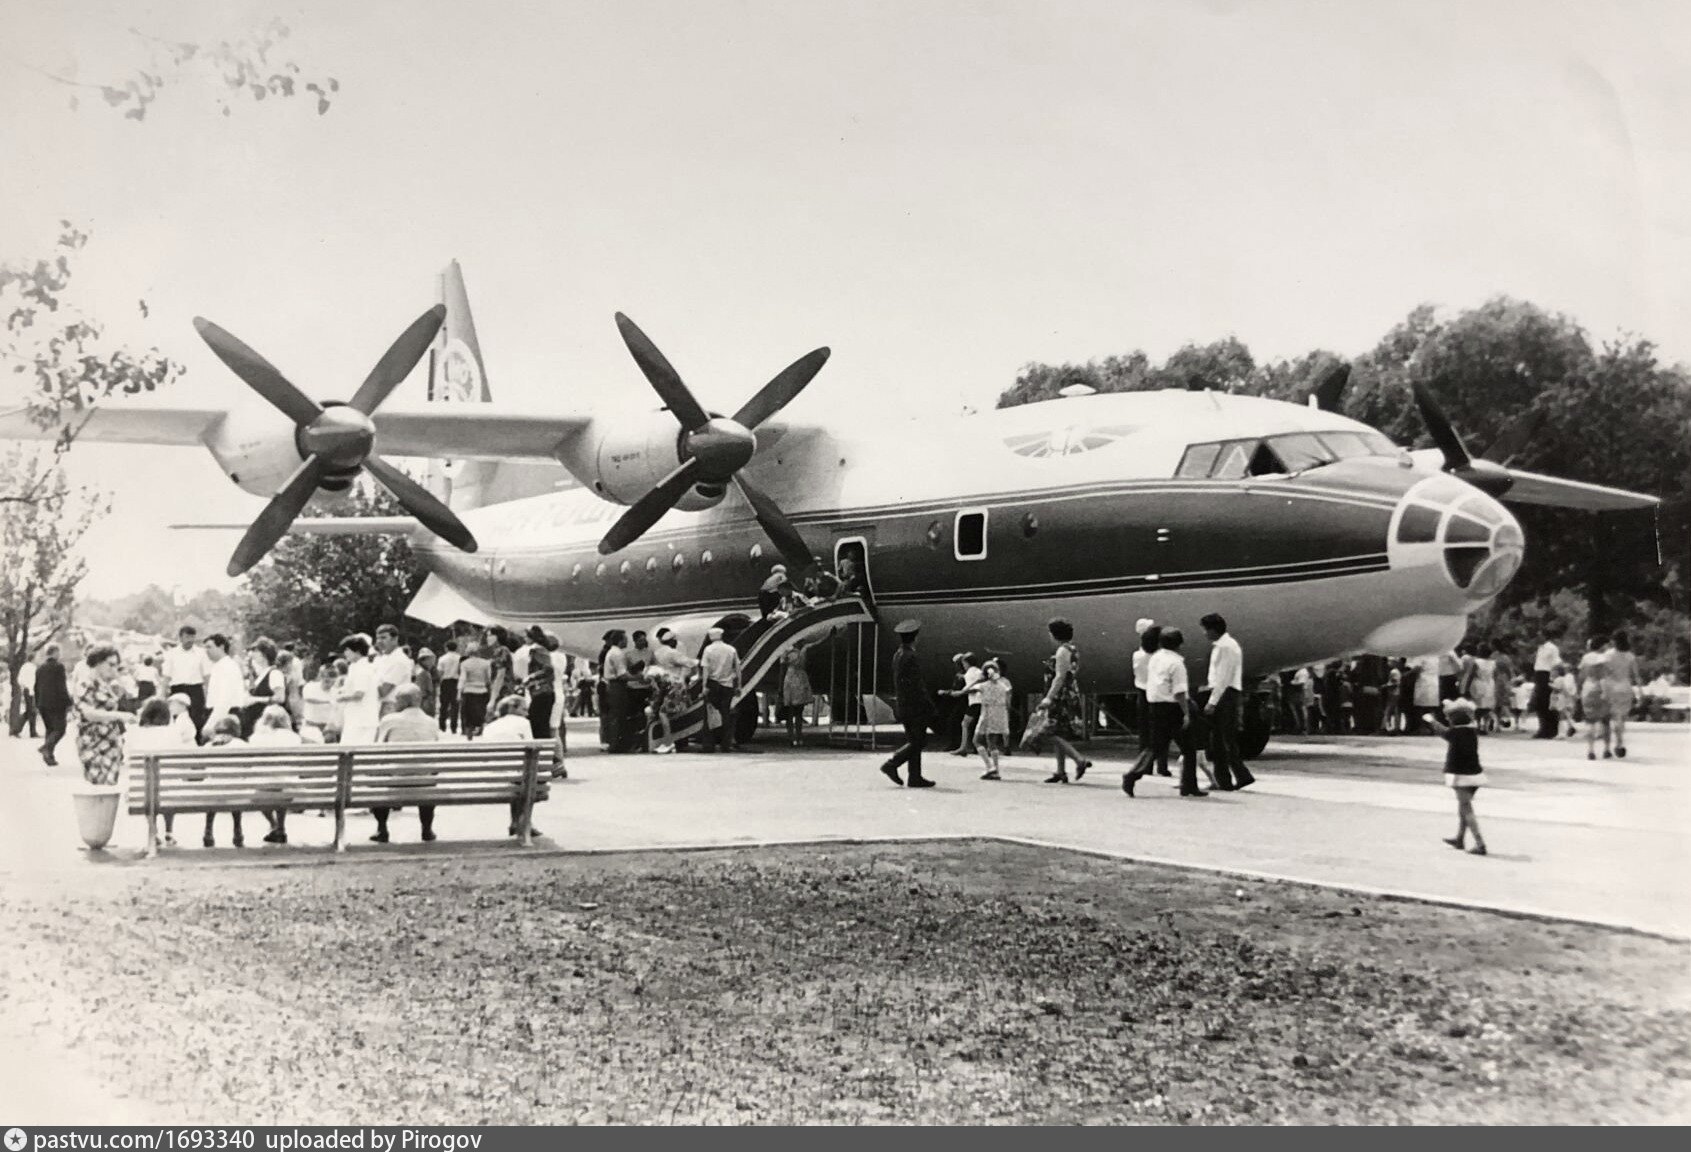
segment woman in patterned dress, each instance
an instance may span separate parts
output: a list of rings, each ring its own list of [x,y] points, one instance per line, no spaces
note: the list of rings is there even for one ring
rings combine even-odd
[[[79,722],[77,747],[84,777],[89,784],[100,786],[114,786],[118,783],[124,756],[124,728],[136,718],[121,710],[122,690],[119,681],[119,661],[116,649],[101,645],[88,652],[87,663],[91,670],[75,702]]]
[[[1053,670],[1049,688],[1039,707],[1047,712],[1049,725],[1046,735],[1055,747],[1057,760],[1056,772],[1044,782],[1067,784],[1069,780],[1066,768],[1066,756],[1076,762],[1075,781],[1082,779],[1091,762],[1080,755],[1070,742],[1076,737],[1076,722],[1080,716],[1083,704],[1078,685],[1079,657],[1073,642],[1073,626],[1059,617],[1048,624],[1048,631],[1058,645],[1051,662]]]

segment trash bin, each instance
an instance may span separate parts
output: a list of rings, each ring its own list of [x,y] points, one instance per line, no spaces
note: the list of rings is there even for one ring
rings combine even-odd
[[[101,850],[110,842],[121,798],[121,791],[114,789],[80,791],[73,794],[79,833],[91,850]]]

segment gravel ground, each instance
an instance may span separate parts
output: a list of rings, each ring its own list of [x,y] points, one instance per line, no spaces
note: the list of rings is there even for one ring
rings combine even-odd
[[[1691,947],[1646,937],[1200,874],[996,843],[938,843],[264,868],[165,863],[105,871],[99,896],[87,887],[0,892],[0,1022],[13,1036],[39,1030],[42,1057],[176,1119],[249,1123],[886,1122],[1650,1122],[1691,1119]]]

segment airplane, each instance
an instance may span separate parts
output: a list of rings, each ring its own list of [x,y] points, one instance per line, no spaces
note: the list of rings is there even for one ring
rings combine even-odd
[[[1020,688],[1036,687],[1053,616],[1073,624],[1085,692],[1129,693],[1137,618],[1184,627],[1195,670],[1208,651],[1196,621],[1217,611],[1243,645],[1247,682],[1281,670],[1365,653],[1411,656],[1450,650],[1521,565],[1526,540],[1506,501],[1602,511],[1653,506],[1655,497],[1512,469],[1507,461],[1531,434],[1530,421],[1511,426],[1487,454],[1474,456],[1424,387],[1413,394],[1436,447],[1412,452],[1336,410],[1350,371],[1343,364],[1320,380],[1306,405],[1214,391],[1165,390],[1071,396],[939,422],[812,423],[782,415],[829,359],[825,347],[799,358],[729,416],[703,405],[642,329],[618,313],[619,332],[661,404],[631,412],[537,411],[494,402],[457,262],[441,274],[441,302],[411,324],[347,402],[313,400],[238,339],[203,318],[194,323],[217,356],[269,405],[102,404],[85,416],[79,440],[205,446],[234,483],[271,501],[240,541],[229,572],[249,569],[287,532],[405,534],[429,574],[408,613],[429,623],[542,624],[573,654],[595,654],[606,630],[671,628],[689,645],[718,623],[755,617],[756,591],[777,560],[796,573],[852,556],[864,581],[859,620],[877,634],[906,616],[919,619],[929,683],[946,682],[953,652],[997,653]],[[306,505],[345,490],[362,472],[391,489],[409,517],[294,519]],[[426,404],[382,406],[430,351]],[[49,438],[60,433],[20,409],[0,414],[0,437]],[[1248,707],[1242,746],[1253,756],[1268,742],[1268,718]],[[869,684],[885,684],[891,642],[868,646]],[[386,456],[430,458],[424,484],[387,462]]]

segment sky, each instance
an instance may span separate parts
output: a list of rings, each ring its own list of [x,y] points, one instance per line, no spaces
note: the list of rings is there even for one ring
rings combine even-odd
[[[91,229],[77,300],[119,339],[156,345],[188,366],[177,399],[220,402],[243,389],[194,336],[189,319],[205,314],[255,346],[310,393],[347,395],[403,326],[433,302],[438,269],[461,260],[495,397],[571,412],[645,394],[611,319],[618,309],[636,318],[706,401],[729,409],[797,355],[825,343],[835,356],[789,414],[814,419],[880,409],[921,416],[988,408],[1026,362],[1078,360],[1238,335],[1261,360],[1323,348],[1358,355],[1422,301],[1459,309],[1504,292],[1573,315],[1597,340],[1628,332],[1653,338],[1670,360],[1691,357],[1691,5],[1669,2],[1061,2],[509,2],[113,3],[0,0],[0,154],[6,157],[0,260],[35,259],[66,217]],[[264,502],[229,485],[206,452],[81,444],[70,454],[73,477],[114,488],[114,514],[89,537],[87,595],[111,596],[146,585],[218,587],[235,534],[167,532],[179,520],[248,521]],[[220,116],[217,84],[195,71],[175,77],[141,123],[42,73],[98,83],[148,60],[148,37],[209,43],[250,33],[277,16],[291,28],[285,54],[342,86],[326,116],[303,101],[242,102]]]

